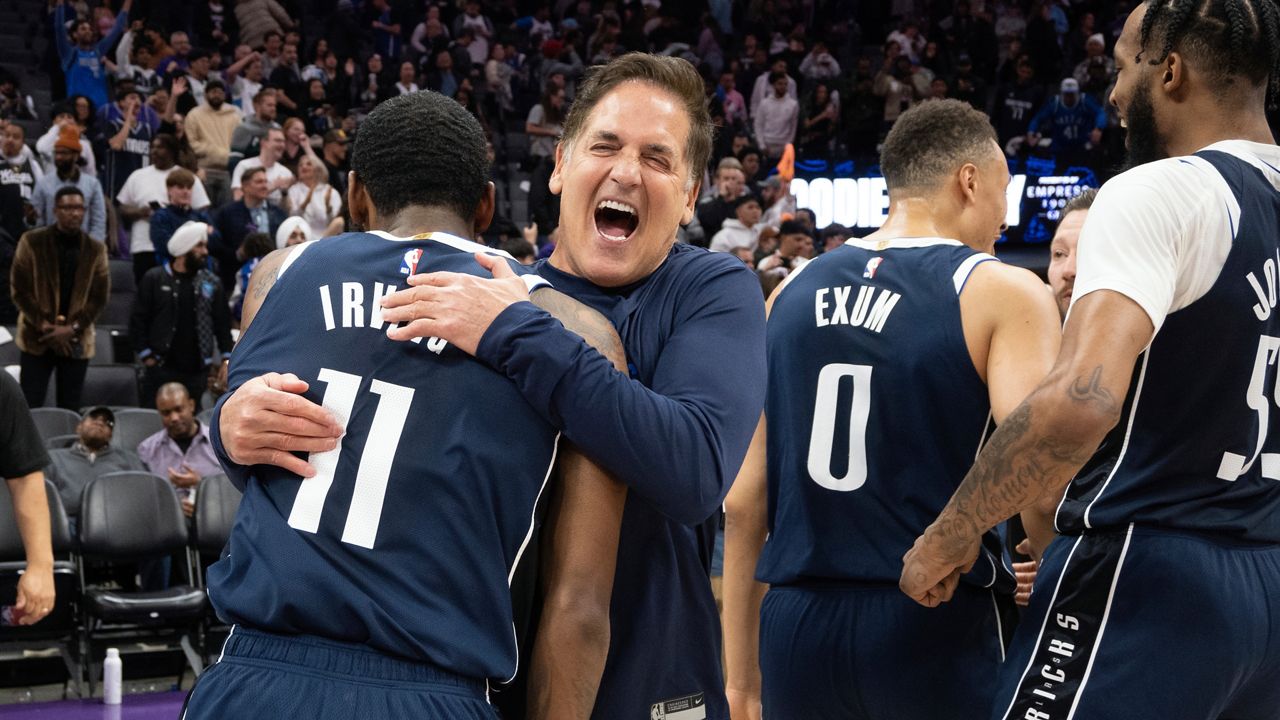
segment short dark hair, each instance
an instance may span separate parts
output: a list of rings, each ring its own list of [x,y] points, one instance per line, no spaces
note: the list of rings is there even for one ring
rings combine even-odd
[[[57,190],[54,197],[55,205],[65,196],[73,195],[80,196],[83,200],[84,194],[78,186],[71,185],[61,187]]]
[[[170,133],[160,133],[153,136],[152,143],[158,142],[166,148],[175,161],[178,159],[180,152],[180,144],[176,136]]]
[[[485,134],[476,118],[454,100],[433,91],[421,91],[392,98],[378,105],[363,122],[353,146],[351,168],[365,188],[378,213],[384,215],[396,213],[411,205],[447,207],[463,218],[471,218],[485,194],[489,175]]]
[[[252,178],[261,173],[266,174],[266,169],[260,165],[256,166],[248,167],[243,173],[241,177],[241,184],[242,186],[248,183]]]
[[[1085,188],[1078,194],[1073,197],[1062,209],[1059,217],[1064,218],[1072,212],[1089,210],[1094,202],[1098,193],[1098,188]]]
[[[241,245],[240,249],[243,255],[246,259],[250,259],[262,257],[276,249],[275,241],[267,233],[259,232],[253,232],[246,235]]]
[[[632,52],[590,70],[586,79],[579,87],[564,124],[562,142],[567,148],[587,126],[587,119],[594,108],[609,92],[624,83],[631,81],[644,82],[671,93],[681,102],[689,121],[689,131],[684,154],[688,166],[689,182],[696,183],[701,177],[711,154],[714,130],[707,107],[704,81],[693,64],[681,58]]]
[[[518,261],[524,262],[526,257],[530,262],[536,258],[536,254],[532,245],[522,237],[515,237],[504,240],[500,245],[500,249],[510,255]]]
[[[1237,78],[1243,78],[1254,87],[1268,82],[1272,105],[1280,100],[1280,10],[1272,0],[1147,0],[1147,8],[1140,30],[1140,49],[1134,63],[1160,64],[1175,50],[1183,54],[1218,87],[1232,86]]]
[[[770,85],[780,80],[788,78],[787,74],[785,72],[775,71],[771,71],[768,77],[768,81]]]
[[[904,188],[927,189],[935,186],[962,164],[978,161],[998,140],[987,116],[967,103],[951,99],[925,101],[900,115],[885,139],[881,154],[881,169],[890,192]]]

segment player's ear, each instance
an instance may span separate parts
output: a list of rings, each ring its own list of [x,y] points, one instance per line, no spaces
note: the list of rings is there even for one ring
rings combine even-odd
[[[1179,52],[1171,51],[1158,71],[1161,72],[1160,83],[1166,93],[1176,93],[1182,86],[1186,78],[1186,66]]]
[[[563,188],[563,180],[561,176],[561,170],[564,162],[567,162],[568,156],[564,143],[561,142],[556,144],[555,161],[555,165],[549,180],[549,190],[554,195],[560,195]]]
[[[972,204],[977,202],[977,188],[979,177],[979,170],[975,164],[971,163],[965,163],[959,170],[955,178],[961,192],[967,203]]]
[[[353,223],[366,230],[371,228],[376,219],[376,212],[371,201],[368,196],[367,190],[354,171],[349,171],[348,176],[348,188],[347,195],[348,207]]]
[[[482,233],[488,229],[492,222],[496,208],[496,192],[494,183],[490,181],[485,183],[485,189],[478,205],[473,219],[474,235],[478,239]]]

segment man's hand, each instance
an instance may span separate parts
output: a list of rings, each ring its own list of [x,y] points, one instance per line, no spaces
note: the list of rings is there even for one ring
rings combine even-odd
[[[33,567],[30,564],[20,578],[17,589],[17,600],[13,610],[18,625],[32,625],[47,616],[54,606],[55,596],[52,567]]]
[[[500,313],[513,303],[529,300],[529,292],[524,282],[501,257],[477,252],[476,259],[481,266],[493,274],[493,280],[462,273],[440,272],[413,276],[407,281],[412,287],[388,295],[381,300],[383,321],[390,324],[387,334],[391,339],[403,341],[418,337],[437,337],[453,344],[473,356],[482,336]],[[399,322],[409,322],[405,327],[394,327]]]
[[[182,464],[181,469],[168,468],[168,478],[173,485],[178,488],[189,488],[196,487],[199,483],[201,479],[200,475],[186,464]]]
[[[899,588],[915,601],[927,607],[935,607],[950,600],[958,584],[960,576],[972,568],[980,549],[980,537],[975,537],[971,540],[956,540],[949,538],[940,538],[935,526],[931,526],[915,542],[913,546],[903,557],[904,565]]]
[[[178,97],[187,92],[188,88],[188,81],[186,75],[182,75],[177,77],[173,80],[171,96]]]
[[[244,383],[223,405],[219,419],[219,432],[224,448],[233,461],[242,465],[267,464],[277,466],[305,477],[315,476],[315,470],[310,464],[294,456],[293,452],[322,452],[335,449],[344,429],[327,409],[299,396],[308,389],[308,384],[291,374],[269,373]]]
[[[1038,561],[1031,560],[1012,564],[1017,584],[1015,595],[1015,601],[1018,606],[1024,607],[1028,605],[1038,569]]]

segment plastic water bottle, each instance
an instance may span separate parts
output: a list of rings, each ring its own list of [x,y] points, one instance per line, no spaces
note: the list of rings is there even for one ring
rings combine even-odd
[[[122,662],[117,648],[108,648],[103,667],[103,703],[109,705],[121,705],[122,687]]]

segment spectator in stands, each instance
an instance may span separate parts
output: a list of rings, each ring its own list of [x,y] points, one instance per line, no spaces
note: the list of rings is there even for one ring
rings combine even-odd
[[[1071,302],[1076,271],[1078,240],[1089,211],[1097,195],[1097,190],[1093,188],[1086,188],[1067,203],[1062,209],[1059,223],[1052,240],[1050,248],[1050,260],[1047,272],[1047,277],[1061,316],[1064,322]]]
[[[759,149],[752,145],[746,145],[735,154],[741,165],[745,180],[745,189],[750,192],[756,191],[761,172],[761,154]]]
[[[720,101],[724,110],[725,121],[728,126],[745,127],[749,119],[745,98],[736,88],[736,76],[731,70],[726,70],[720,74],[719,82],[715,91],[715,95]]]
[[[948,82],[950,89],[950,96],[967,103],[979,110],[985,112],[988,104],[988,87],[984,78],[976,74],[973,61],[968,53],[961,53],[956,57],[955,72]]]
[[[135,88],[145,97],[149,97],[163,85],[163,77],[152,68],[152,51],[150,46],[144,43],[134,46],[129,55],[130,62],[117,65],[116,72],[117,81],[128,80],[133,82]]]
[[[1062,162],[1076,163],[1085,162],[1084,154],[1086,150],[1100,145],[1103,131],[1107,125],[1106,110],[1090,97],[1081,93],[1078,82],[1073,78],[1067,78],[1061,81],[1060,93],[1045,104],[1029,124],[1027,142],[1030,147],[1035,147],[1045,133],[1052,138],[1052,151]]]
[[[232,89],[232,100],[235,106],[239,108],[245,117],[251,117],[255,114],[254,99],[262,89],[265,78],[262,56],[255,51],[244,68],[244,72],[235,78]]]
[[[322,238],[341,233],[343,198],[327,181],[327,173],[322,162],[309,152],[298,161],[298,181],[288,190],[286,207],[290,214],[302,219],[308,226],[313,238]]]
[[[208,82],[222,79],[211,68],[211,56],[206,50],[197,49],[190,52],[188,66],[184,73],[173,77],[185,77],[190,91],[183,97],[179,99],[178,110],[186,114],[204,102]]]
[[[296,169],[299,161],[302,157],[310,152],[309,141],[306,124],[301,118],[291,117],[286,119],[282,126],[284,141],[284,145],[278,162],[296,175]]]
[[[726,157],[718,163],[716,173],[714,191],[700,201],[696,209],[696,215],[704,233],[704,245],[718,233],[727,219],[734,216],[736,201],[745,191],[745,177],[741,164],[736,158]]]
[[[828,252],[842,246],[853,235],[847,228],[839,224],[833,223],[822,230],[820,234],[822,245],[822,253]]]
[[[234,199],[238,200],[242,198],[241,181],[243,174],[251,168],[259,167],[265,170],[270,189],[269,199],[275,204],[282,204],[285,194],[295,181],[294,174],[280,162],[286,147],[285,135],[283,129],[277,127],[268,129],[261,143],[258,156],[246,159],[238,163],[232,175],[231,186]]]
[[[276,98],[281,114],[292,116],[300,116],[304,90],[304,86],[298,61],[298,48],[296,44],[285,44],[281,53],[280,59],[269,76],[269,84],[277,90]]]
[[[243,120],[240,111],[234,106],[226,102],[226,87],[220,80],[211,80],[205,86],[205,102],[191,111],[184,119],[187,137],[196,156],[199,167],[204,173],[209,195],[213,203],[218,204],[225,202],[230,191],[230,173],[226,170],[233,136]]]
[[[178,229],[168,243],[168,250],[173,259],[169,265],[152,268],[144,277],[138,289],[130,321],[130,337],[139,361],[144,367],[142,394],[144,401],[153,397],[157,389],[165,383],[178,382],[186,386],[193,398],[199,398],[204,389],[209,372],[218,368],[223,355],[228,354],[232,348],[229,307],[222,283],[205,267],[208,254],[207,244],[212,228],[205,223],[191,222]],[[232,280],[238,265],[231,270]]]
[[[0,70],[0,121],[9,120],[33,120],[37,118],[35,106],[31,96],[23,94],[20,89],[16,78],[6,70]]]
[[[900,114],[928,95],[929,84],[919,69],[903,56],[892,58],[886,58],[884,65],[875,78],[873,92],[884,99],[882,131],[887,132]]]
[[[153,139],[159,131],[161,119],[153,109],[145,105],[141,94],[133,88],[122,83],[117,90],[117,101],[99,108],[95,129],[95,155],[104,160],[103,172],[99,177],[105,197],[115,197],[124,186],[130,175],[145,165],[148,157]]]
[[[84,136],[75,120],[74,110],[69,103],[61,103],[52,108],[53,123],[46,133],[37,140],[36,150],[41,160],[44,172],[47,175],[53,172],[55,167],[54,158],[55,145],[60,138],[64,129],[69,127],[75,130],[76,136],[81,139],[81,154],[77,164],[85,174],[96,177],[97,172],[94,152],[89,138]]]
[[[283,30],[294,28],[294,22],[285,9],[275,0],[237,0],[235,8],[236,20],[241,30],[240,41],[254,48],[265,47],[265,61],[267,73],[272,69],[279,54]]]
[[[138,454],[151,473],[168,478],[178,492],[184,512],[189,518],[193,515],[195,498],[194,491],[203,477],[218,474],[222,472],[209,437],[209,428],[195,417],[197,406],[195,398],[204,393],[205,385],[203,380],[193,396],[190,386],[180,382],[169,382],[159,387],[153,395],[155,407],[163,419],[164,428],[141,442],[138,448]]]
[[[1001,85],[996,92],[990,113],[1000,144],[1008,151],[1010,141],[1016,138],[1025,138],[1032,118],[1044,101],[1044,89],[1041,84],[1034,82],[1034,67],[1029,56],[1024,55],[1017,59],[1016,70],[1016,80],[1010,84]]]
[[[336,190],[341,197],[345,197],[347,186],[347,174],[349,170],[349,165],[347,160],[348,146],[351,140],[345,131],[340,129],[327,131],[323,137],[322,158],[328,178],[328,184]]]
[[[54,606],[53,557],[48,504],[42,469],[48,464],[49,459],[28,408],[22,400],[17,383],[6,373],[0,372],[0,476],[6,480],[12,499],[14,515],[25,552],[26,564],[16,589],[16,600],[12,606],[13,622],[18,625],[30,625],[43,619]]]
[[[415,27],[409,43],[415,59],[428,58],[434,58],[437,50],[446,49],[450,38],[449,29],[442,23],[440,15],[440,6],[435,4],[428,4],[426,10],[425,18]]]
[[[456,17],[453,22],[452,33],[454,37],[460,37],[464,34],[464,30],[471,30],[473,39],[467,49],[472,65],[483,65],[488,58],[491,40],[495,35],[494,25],[490,19],[480,13],[481,7],[479,0],[467,0],[464,7],[464,12]]]
[[[225,53],[230,53],[239,35],[239,28],[232,6],[236,5],[235,0],[207,0],[207,2],[198,3],[195,10],[193,27],[198,38]]]
[[[296,245],[316,239],[306,221],[299,217],[294,216],[286,219],[277,230],[275,238],[275,245],[277,249]]]
[[[168,242],[179,227],[189,222],[197,222],[212,223],[207,204],[195,210],[192,205],[201,201],[194,197],[194,189],[200,181],[194,174],[180,167],[171,170],[164,179],[166,198],[164,206],[155,211],[150,220],[149,237],[154,250],[155,265],[162,265],[172,260],[167,249]],[[217,229],[211,242],[216,242]]]
[[[450,97],[455,95],[463,77],[454,71],[454,62],[452,54],[445,49],[436,54],[434,67],[426,76],[426,88]]]
[[[89,20],[76,20],[70,38],[65,31],[69,18],[70,4],[65,0],[56,0],[54,11],[54,34],[60,64],[66,79],[67,96],[84,95],[97,107],[108,103],[106,56],[128,25],[128,16],[133,0],[125,0],[110,32],[95,44],[95,30]]]
[[[254,114],[245,117],[232,133],[230,146],[229,163],[233,168],[246,158],[256,157],[259,153],[262,140],[270,129],[281,127],[276,121],[277,113],[277,92],[271,88],[263,88],[253,99]]]
[[[781,223],[779,230],[779,239],[778,248],[771,254],[761,259],[755,268],[763,275],[773,276],[775,284],[785,277],[791,272],[800,268],[813,256],[814,248],[812,237],[804,226],[796,220],[788,220]]]
[[[29,407],[42,406],[51,375],[57,374],[56,399],[58,407],[78,410],[88,363],[95,351],[94,324],[106,304],[111,289],[105,246],[84,233],[81,220],[86,210],[85,198],[78,187],[69,185],[53,192],[55,221],[52,225],[27,232],[19,243],[13,261],[10,277],[12,298],[20,313],[16,341],[20,351],[21,385]]]
[[[37,225],[51,225],[55,223],[55,198],[60,187],[77,187],[84,200],[83,211],[77,219],[81,221],[82,230],[99,243],[106,243],[106,212],[102,189],[97,179],[81,171],[77,163],[82,151],[82,144],[78,130],[72,125],[63,125],[54,147],[54,171],[46,174],[36,183],[32,196],[32,203],[37,216]]]
[[[150,165],[139,169],[131,174],[116,198],[119,203],[122,221],[132,223],[130,233],[135,282],[140,282],[143,275],[158,263],[158,255],[153,245],[150,223],[153,213],[161,209],[170,199],[168,176],[176,171],[191,174],[176,165],[178,146],[177,140],[172,135],[160,134],[150,144]],[[210,200],[201,182],[193,177],[193,187],[187,199],[187,204],[198,210],[210,207]]]
[[[273,237],[286,216],[282,209],[269,201],[270,186],[264,169],[259,167],[246,170],[242,177],[243,197],[219,210],[215,222],[219,234],[208,249],[218,264],[218,275],[223,281],[223,287],[234,287],[235,274],[241,264],[235,253],[248,234],[254,232],[264,232]]]
[[[1076,65],[1072,75],[1082,87],[1090,82],[1090,66],[1095,63],[1100,64],[1104,69],[1106,78],[1111,78],[1115,73],[1114,61],[1106,53],[1106,44],[1105,37],[1100,33],[1095,33],[1088,38],[1085,44],[1085,57]]]
[[[799,116],[799,105],[796,99],[788,94],[790,79],[785,73],[774,71],[769,78],[774,93],[762,101],[754,116],[754,129],[756,141],[770,164],[782,155],[787,144],[795,141]]]
[[[825,41],[819,40],[814,43],[813,48],[800,64],[799,69],[800,74],[810,80],[829,80],[840,76],[840,65],[829,51]]]
[[[798,100],[798,89],[795,80],[786,74],[787,69],[786,60],[778,59],[772,65],[770,71],[760,74],[754,81],[750,103],[752,119],[756,117],[760,106],[766,98],[774,96],[776,92],[772,85],[773,73],[783,73],[786,77],[787,82],[786,95],[791,98]]]
[[[416,81],[416,71],[412,62],[406,60],[400,64],[398,80],[393,87],[394,91],[394,95],[402,95],[420,91]]]
[[[35,186],[45,173],[35,154],[25,143],[25,132],[22,126],[15,123],[0,123],[2,134],[0,141],[0,210],[0,226],[9,236],[8,241],[13,247],[21,236],[36,220],[36,214],[31,204]],[[4,275],[7,279],[7,268],[0,268]]]
[[[508,113],[514,110],[512,80],[515,71],[513,67],[506,62],[506,47],[501,44],[495,43],[490,53],[490,57],[485,66],[485,86],[487,91],[493,99],[495,108],[503,113]]]
[[[404,43],[401,35],[402,25],[399,20],[400,12],[392,7],[388,0],[372,0],[367,9],[368,25],[372,33],[374,49],[389,63],[395,63],[400,60],[404,47]]]
[[[238,326],[241,321],[244,295],[247,290],[252,273],[261,259],[271,252],[277,249],[276,244],[272,238],[265,233],[250,233],[245,238],[238,250],[238,255],[246,260],[237,274],[236,287],[231,299],[233,320]]]
[[[179,74],[185,74],[189,69],[191,62],[192,45],[188,35],[182,31],[173,31],[169,37],[169,45],[172,50],[170,55],[160,60],[157,68],[161,75],[170,78]]]
[[[734,217],[725,221],[722,227],[711,239],[710,250],[718,252],[732,252],[740,247],[754,251],[757,246],[762,225],[760,221],[762,214],[761,202],[755,195],[745,194],[733,201]]]
[[[968,0],[957,0],[952,14],[941,21],[938,26],[943,34],[949,55],[954,59],[962,52],[969,54],[972,59],[976,74],[985,77],[994,71],[996,65],[998,44],[993,26],[984,18],[974,14]]]
[[[794,196],[790,193],[790,181],[784,181],[776,174],[768,177],[760,183],[760,197],[763,213],[760,222],[763,226],[778,229],[783,221],[794,217],[797,209]],[[771,247],[769,252],[774,251]]]
[[[832,95],[829,85],[825,82],[814,83],[812,94],[808,100],[804,119],[800,131],[799,151],[804,157],[817,158],[825,158],[831,155],[833,143],[838,131],[839,115],[839,108],[836,100]]]
[[[58,492],[71,522],[73,536],[80,510],[82,491],[93,480],[108,473],[128,471],[149,472],[137,453],[137,448],[125,448],[112,445],[115,416],[109,407],[99,406],[86,410],[76,428],[77,439],[70,447],[55,449],[49,452],[50,461],[45,470],[45,475]]]
[[[919,62],[928,41],[920,32],[918,23],[913,19],[909,18],[904,21],[901,29],[890,32],[886,39],[886,43],[897,43],[900,52],[913,62]]]

